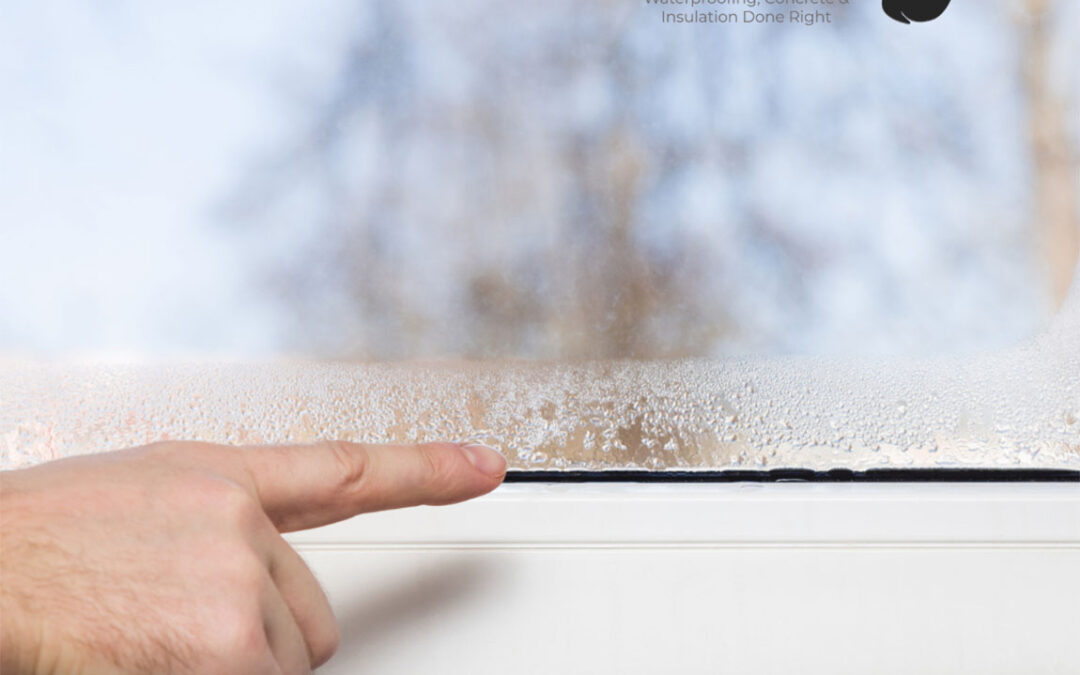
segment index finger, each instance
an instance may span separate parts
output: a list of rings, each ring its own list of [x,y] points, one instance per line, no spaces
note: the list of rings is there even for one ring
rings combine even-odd
[[[489,492],[501,483],[506,471],[506,461],[495,450],[483,446],[447,443],[433,443],[414,445],[372,445],[333,441],[310,445],[246,448],[242,450],[243,460],[264,510],[281,532],[317,527],[367,512],[425,504],[438,505],[460,502]]]

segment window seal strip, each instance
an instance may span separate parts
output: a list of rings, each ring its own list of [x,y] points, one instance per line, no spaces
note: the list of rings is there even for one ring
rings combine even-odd
[[[887,468],[858,471],[839,469],[824,471],[788,468],[767,470],[673,471],[607,470],[547,470],[533,471],[511,470],[506,473],[505,483],[775,483],[790,482],[827,483],[1080,483],[1080,471],[1051,469],[943,468]]]

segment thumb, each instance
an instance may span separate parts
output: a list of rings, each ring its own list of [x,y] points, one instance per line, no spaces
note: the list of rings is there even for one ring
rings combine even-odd
[[[499,453],[485,446],[442,443],[411,445],[372,445],[333,441],[312,445],[247,448],[242,450],[244,462],[264,510],[281,532],[311,528],[345,519],[361,513],[425,504],[438,505],[459,502],[490,492],[503,481],[507,464]]]

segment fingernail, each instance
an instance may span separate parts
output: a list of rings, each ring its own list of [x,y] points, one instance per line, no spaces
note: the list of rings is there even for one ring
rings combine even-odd
[[[502,455],[492,448],[482,445],[472,444],[462,446],[462,450],[472,465],[481,472],[492,476],[505,474],[506,466],[506,462]]]

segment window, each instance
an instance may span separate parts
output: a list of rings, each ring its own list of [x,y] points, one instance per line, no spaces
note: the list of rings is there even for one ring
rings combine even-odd
[[[1080,460],[1080,307],[1065,302],[1077,257],[1079,48],[1066,34],[1079,9],[1064,1],[957,5],[936,22],[903,27],[869,1],[837,6],[813,25],[754,21],[683,23],[691,11],[643,2],[554,2],[531,6],[476,0],[451,3],[320,0],[315,6],[240,2],[229,15],[190,7],[162,10],[128,2],[54,15],[38,7],[0,9],[0,37],[14,66],[0,74],[12,104],[0,113],[5,193],[0,199],[0,451],[4,467],[172,437],[243,443],[340,438],[369,441],[472,439],[498,446],[516,469],[758,470],[775,468],[1006,467],[1077,469]]]

